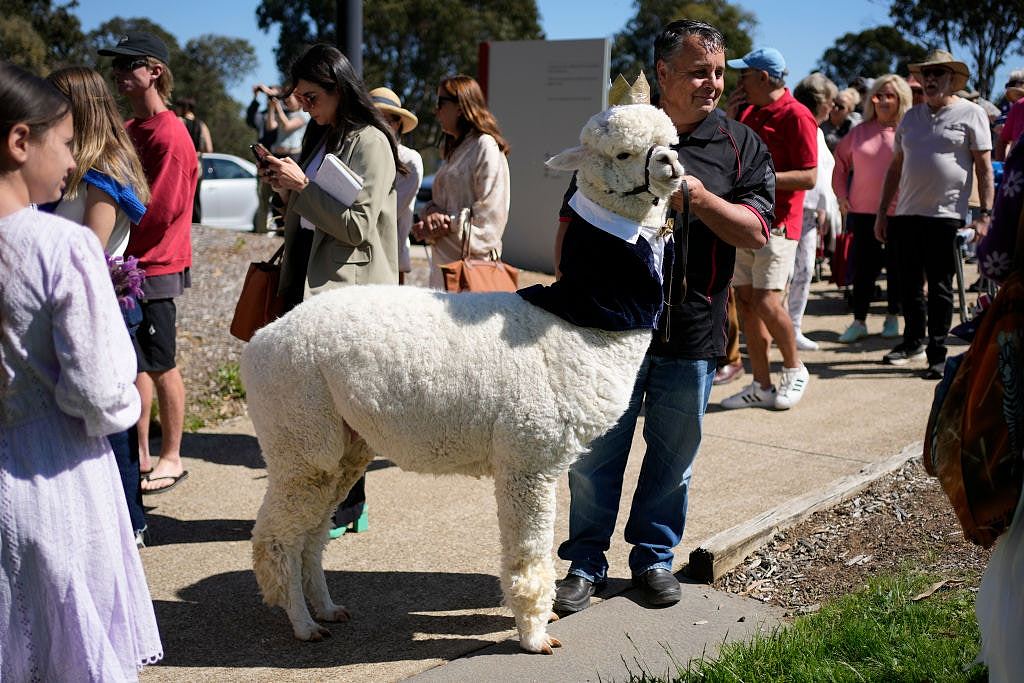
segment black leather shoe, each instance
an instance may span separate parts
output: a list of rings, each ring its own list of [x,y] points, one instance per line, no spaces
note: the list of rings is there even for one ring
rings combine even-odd
[[[552,610],[559,616],[566,616],[583,610],[590,606],[590,597],[602,587],[604,583],[599,583],[596,587],[593,582],[574,574],[568,574],[558,584]]]
[[[644,599],[648,604],[656,606],[665,606],[677,603],[681,598],[681,590],[679,582],[671,572],[662,568],[654,568],[632,579],[633,585],[640,588]]]

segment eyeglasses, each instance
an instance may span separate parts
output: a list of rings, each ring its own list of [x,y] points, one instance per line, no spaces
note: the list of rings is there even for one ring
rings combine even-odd
[[[950,69],[939,67],[929,67],[920,69],[923,78],[939,79],[948,74],[953,73]]]
[[[455,98],[450,96],[439,96],[436,101],[435,108],[440,109],[444,102],[456,103],[459,101]]]
[[[112,69],[120,71],[131,72],[143,67],[149,67],[149,60],[144,57],[117,57],[112,60]]]
[[[311,106],[315,104],[319,96],[319,93],[313,92],[311,91],[306,93],[295,93],[296,98],[300,100],[300,102],[307,106]]]

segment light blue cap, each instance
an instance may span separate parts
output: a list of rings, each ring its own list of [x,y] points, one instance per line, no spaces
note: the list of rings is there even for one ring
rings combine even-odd
[[[753,50],[740,59],[727,60],[728,66],[737,69],[749,68],[764,71],[774,78],[782,78],[787,74],[785,58],[776,48],[767,47]]]

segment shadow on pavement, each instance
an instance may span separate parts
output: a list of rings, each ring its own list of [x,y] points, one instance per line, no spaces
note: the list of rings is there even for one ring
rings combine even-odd
[[[241,541],[250,541],[254,520],[248,519],[203,519],[186,521],[147,512],[147,521],[151,541],[146,545],[155,546],[178,544]]]
[[[154,601],[165,654],[161,667],[271,667],[291,669],[328,667],[366,663],[449,658],[477,650],[494,642],[477,637],[515,629],[514,619],[509,614],[465,613],[472,610],[494,610],[501,600],[498,578],[490,575],[429,572],[327,572],[328,584],[335,599],[345,605],[353,616],[348,623],[328,624],[333,636],[317,644],[296,641],[284,611],[261,603],[254,575],[248,570],[214,575],[178,592],[182,602]]]
[[[256,436],[241,434],[224,434],[201,432],[186,432],[183,436],[181,451],[184,456],[207,461],[214,464],[240,466],[261,470],[264,466]]]

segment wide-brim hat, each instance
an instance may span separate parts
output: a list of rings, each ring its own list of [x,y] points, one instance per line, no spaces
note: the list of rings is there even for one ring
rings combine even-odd
[[[1012,86],[1009,86],[1005,88],[1006,98],[1014,102],[1024,97],[1024,87]]]
[[[907,66],[909,70],[923,85],[923,80],[920,74],[923,68],[934,66],[938,66],[950,69],[954,75],[951,86],[954,92],[965,88],[970,75],[970,70],[964,62],[956,61],[951,53],[944,50],[933,50],[927,54],[924,61]]]
[[[418,119],[415,114],[401,107],[401,101],[397,95],[391,89],[384,87],[380,87],[374,89],[369,92],[370,99],[378,109],[399,116],[402,120],[401,134],[406,134],[413,130],[418,124]]]
[[[103,48],[98,50],[98,54],[102,56],[143,56],[154,57],[165,64],[169,63],[169,51],[164,41],[154,34],[143,31],[128,31],[120,37],[116,45],[110,48]]]

